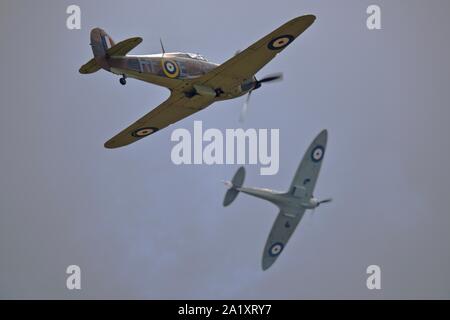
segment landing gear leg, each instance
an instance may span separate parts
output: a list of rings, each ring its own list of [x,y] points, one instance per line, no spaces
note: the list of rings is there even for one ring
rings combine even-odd
[[[120,84],[125,85],[126,83],[126,77],[124,74],[119,80]]]

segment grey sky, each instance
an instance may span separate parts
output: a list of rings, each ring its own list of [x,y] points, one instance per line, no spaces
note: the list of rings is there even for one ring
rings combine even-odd
[[[449,125],[450,46],[448,40],[450,3],[446,1],[260,1],[256,2],[230,1],[22,1],[0,1],[0,40],[2,44],[0,99],[0,298],[391,298],[450,298],[449,204],[450,176]],[[174,128],[192,128],[194,120],[202,120],[204,128],[239,128],[238,118],[243,99],[221,102],[129,147],[110,151],[102,147],[106,140],[168,97],[168,90],[131,79],[124,88],[119,84],[118,77],[103,71],[87,76],[78,74],[78,68],[93,56],[88,43],[90,28],[103,27],[116,42],[131,36],[141,36],[145,41],[131,53],[159,53],[159,37],[163,38],[167,51],[199,52],[218,64],[293,17],[309,13],[317,15],[316,23],[257,75],[283,71],[285,81],[263,87],[253,94],[245,128],[280,128],[280,172],[274,176],[259,176],[259,166],[247,166],[247,185],[286,189],[303,154],[312,139],[323,127],[329,130],[328,146],[315,194],[319,197],[333,196],[335,202],[317,209],[313,218],[308,213],[277,262],[266,273],[260,269],[261,252],[278,210],[268,203],[242,195],[226,210],[221,205],[225,189],[218,181],[231,178],[238,165],[206,166],[175,166],[170,160],[170,135]],[[76,2],[82,9],[82,30],[72,31],[65,28],[66,6]],[[82,268],[82,291],[70,291],[65,288],[66,266],[76,264]],[[365,268],[372,263],[382,266],[382,291],[367,290]],[[367,5],[378,4],[382,10],[382,30],[370,31],[365,27]]]

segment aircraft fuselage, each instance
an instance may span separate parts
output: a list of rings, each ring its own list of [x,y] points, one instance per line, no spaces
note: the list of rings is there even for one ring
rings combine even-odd
[[[294,212],[300,209],[315,209],[318,205],[318,200],[313,197],[307,197],[309,198],[295,196],[289,192],[281,192],[263,188],[245,187],[238,187],[237,190],[244,193],[266,200],[278,206],[281,210],[286,209],[291,212]]]
[[[105,59],[108,64],[102,67],[106,70],[116,74],[134,78],[171,89],[167,84],[171,80],[191,80],[203,76],[220,65],[210,62],[199,55],[186,53],[166,53],[164,54],[140,55],[132,55],[112,57]],[[215,95],[215,100],[223,100],[232,99],[244,95],[256,87],[256,78],[253,77],[230,89],[225,91],[221,88],[203,88],[206,90],[212,90],[211,93]],[[195,94],[191,86],[184,91],[187,96]]]

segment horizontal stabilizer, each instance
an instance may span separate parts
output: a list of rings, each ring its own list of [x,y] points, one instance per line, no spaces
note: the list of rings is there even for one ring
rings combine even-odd
[[[239,193],[239,190],[236,189],[242,187],[245,177],[245,171],[244,167],[240,167],[235,174],[231,182],[231,186],[229,190],[226,192],[225,197],[223,202],[223,206],[227,206],[231,204],[235,199]]]
[[[116,44],[109,48],[106,52],[108,56],[124,56],[142,42],[142,38],[138,37],[134,37],[122,41]]]
[[[94,59],[91,59],[91,60],[82,66],[79,70],[80,73],[83,74],[88,74],[93,73],[101,69],[101,68]]]
[[[103,54],[96,56],[103,59],[114,56],[124,56],[130,51],[142,42],[142,38],[138,37],[133,37],[135,38],[130,38],[122,41],[116,44],[114,44],[110,47],[103,47],[103,45],[96,44],[94,40],[91,40],[94,51],[95,56],[95,52]],[[90,74],[95,72],[101,69],[101,67],[94,58],[82,66],[78,71],[82,74]],[[113,43],[110,39],[108,43]]]

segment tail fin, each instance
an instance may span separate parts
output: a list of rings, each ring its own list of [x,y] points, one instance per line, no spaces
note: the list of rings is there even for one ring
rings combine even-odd
[[[230,185],[230,189],[226,192],[225,197],[223,202],[223,206],[227,206],[231,204],[235,199],[239,193],[239,192],[240,191],[236,189],[242,187],[245,177],[245,171],[244,167],[240,167],[235,174],[232,179],[231,183],[227,184]]]
[[[108,69],[109,66],[106,60],[108,56],[108,49],[112,48],[115,44],[111,37],[103,30],[99,28],[95,28],[91,30],[90,37],[90,44],[93,52],[94,58],[82,66],[79,70],[80,73],[85,74],[93,73],[101,69],[101,68]]]
[[[90,43],[93,52],[94,58],[80,68],[79,72],[83,74],[93,73],[97,71],[101,68],[108,70],[109,66],[107,59],[112,56],[124,56],[135,47],[142,42],[142,38],[138,37],[130,38],[120,42],[116,44],[112,38],[103,30],[99,28],[95,28],[91,30],[90,39]]]
[[[91,43],[90,43],[95,58],[103,58],[107,56],[107,50],[115,45],[115,43],[111,37],[102,29],[98,28],[94,28],[93,30],[92,28],[90,35],[90,39]]]

